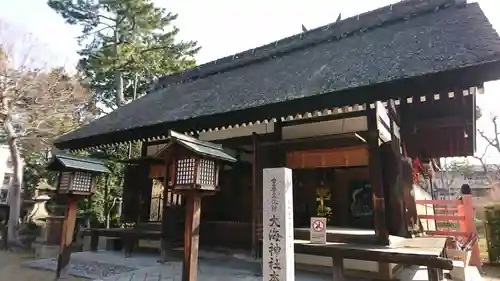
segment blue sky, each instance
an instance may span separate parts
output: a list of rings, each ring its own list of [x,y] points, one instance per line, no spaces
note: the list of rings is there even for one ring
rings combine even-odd
[[[335,21],[340,12],[343,18],[371,10],[389,4],[399,2],[394,0],[351,0],[345,1],[323,0],[296,1],[284,0],[260,0],[246,1],[212,0],[208,1],[198,0],[175,0],[161,1],[156,3],[179,15],[176,25],[181,29],[180,39],[189,40],[197,40],[202,47],[201,51],[197,56],[197,62],[202,63],[271,42],[284,37],[300,32],[302,23],[310,29]],[[78,27],[66,25],[63,20],[46,5],[46,0],[0,0],[0,19],[5,21],[30,33],[41,41],[42,56],[52,65],[73,65],[77,59],[76,51],[78,47],[75,37],[81,32]],[[498,106],[500,102],[500,82],[487,83],[485,90],[485,94],[478,96],[478,104],[483,107],[486,112],[500,113]],[[470,2],[478,2],[495,28],[500,32],[500,0],[479,0]],[[486,126],[488,120],[479,120],[478,126],[488,130]],[[500,156],[492,155],[493,158],[500,160]],[[481,142],[478,151],[482,153]]]

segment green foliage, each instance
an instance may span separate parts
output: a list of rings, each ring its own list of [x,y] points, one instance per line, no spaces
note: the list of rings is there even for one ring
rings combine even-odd
[[[108,169],[112,172],[106,175],[102,175],[97,178],[93,196],[90,201],[86,200],[80,203],[80,212],[79,214],[88,218],[92,226],[101,227],[105,226],[106,220],[110,220],[110,226],[115,226],[119,225],[119,218],[116,213],[118,206],[118,199],[122,195],[123,175],[125,164],[113,160],[123,159],[128,157],[129,149],[128,145],[119,145],[119,146],[107,148],[92,149],[85,153],[81,153],[82,156],[86,156],[103,159],[109,159]],[[136,145],[132,147],[131,156],[136,157],[140,156],[140,145]]]
[[[56,182],[57,176],[57,172],[49,171],[45,168],[48,163],[49,159],[48,150],[44,149],[45,150],[35,151],[25,155],[23,160],[25,162],[23,179],[24,181],[24,194],[25,198],[31,198],[34,194],[36,188],[40,183],[42,179],[46,180],[49,185],[53,186]]]
[[[172,24],[178,15],[170,13],[164,9],[157,7],[149,0],[118,0],[96,1],[48,0],[48,5],[57,12],[70,24],[76,24],[82,27],[81,44],[79,69],[83,78],[88,82],[88,86],[94,91],[96,100],[104,104],[109,108],[120,106],[117,94],[121,90],[125,99],[129,100],[146,92],[152,79],[196,65],[193,57],[199,49],[195,41],[177,42],[175,38],[180,30]],[[122,89],[118,89],[117,78],[124,81]]]
[[[485,207],[485,215],[487,223],[487,240],[490,263],[500,263],[500,204],[496,203],[498,204],[490,205]]]
[[[22,235],[26,235],[33,236],[37,237],[37,236],[41,235],[41,229],[39,226],[32,222],[28,222],[24,223],[22,228],[20,228],[19,233]]]
[[[150,0],[48,0],[48,5],[65,19],[68,24],[81,26],[82,32],[78,39],[81,47],[79,51],[80,59],[78,66],[80,78],[93,93],[93,101],[102,104],[108,109],[114,109],[126,102],[139,97],[149,90],[151,82],[160,77],[195,65],[194,56],[200,49],[194,41],[183,42],[175,39],[180,30],[173,24],[178,14],[169,13],[165,9],[158,7]],[[82,213],[90,217],[93,225],[102,224],[107,220],[111,220],[111,225],[119,224],[114,211],[117,206],[117,198],[121,197],[124,165],[114,161],[110,166],[112,173],[106,177],[101,176],[97,182],[91,202],[81,202]],[[128,145],[121,145],[115,148],[95,149],[88,152],[91,157],[111,159],[128,159],[130,154]],[[134,146],[131,153],[138,155],[139,147]]]

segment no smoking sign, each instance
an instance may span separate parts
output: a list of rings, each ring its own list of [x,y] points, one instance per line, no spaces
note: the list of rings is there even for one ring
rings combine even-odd
[[[326,218],[322,217],[313,217],[311,218],[310,231],[310,242],[316,244],[325,244],[326,242]]]
[[[323,222],[319,220],[317,220],[313,222],[312,227],[314,231],[318,232],[323,231],[325,227]]]

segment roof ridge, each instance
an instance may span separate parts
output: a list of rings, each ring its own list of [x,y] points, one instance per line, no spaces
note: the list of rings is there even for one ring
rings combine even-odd
[[[104,160],[88,157],[75,155],[64,153],[56,153],[55,155],[60,158],[64,158],[76,160],[89,163],[100,164],[106,164],[106,161]]]
[[[346,37],[369,30],[404,20],[408,20],[417,16],[438,11],[453,6],[466,6],[467,0],[406,0],[347,18],[338,22],[333,22],[329,24],[281,39],[265,45],[228,56],[179,72],[159,78],[152,90],[157,90],[168,86],[174,84],[187,82],[219,73],[271,58],[318,44],[334,40],[340,40]]]

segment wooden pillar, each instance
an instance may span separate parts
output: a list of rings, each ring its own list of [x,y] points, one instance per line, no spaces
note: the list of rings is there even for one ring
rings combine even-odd
[[[136,175],[137,179],[137,183],[139,187],[140,197],[140,207],[139,218],[138,218],[140,222],[148,222],[150,218],[151,203],[152,195],[153,180],[149,176],[149,166],[147,165],[141,164],[138,169],[138,174]]]
[[[182,281],[193,281],[197,280],[199,241],[200,220],[201,214],[201,194],[191,193],[193,194],[186,194],[186,217],[184,239],[184,249],[183,270]]]
[[[385,197],[384,192],[382,166],[380,145],[381,141],[379,136],[380,132],[378,127],[381,126],[378,111],[382,110],[381,108],[377,108],[382,105],[379,103],[375,103],[375,109],[368,111],[368,130],[369,132],[367,140],[369,161],[369,176],[372,188],[373,197],[374,229],[379,243],[383,245],[389,245],[389,237],[386,220]],[[390,280],[392,276],[392,271],[389,263],[383,263],[379,262],[378,267],[379,277]]]
[[[401,122],[394,100],[387,100],[387,111],[390,123],[390,132],[391,138],[390,147],[385,148],[385,150],[388,162],[384,168],[385,172],[385,178],[387,185],[386,189],[389,193],[385,195],[386,205],[390,208],[386,211],[388,214],[388,225],[389,233],[395,235],[404,237],[408,236],[408,227],[403,196],[402,156],[401,152],[400,131]]]
[[[343,257],[339,255],[335,255],[332,259],[332,265],[333,270],[332,275],[332,280],[337,281],[343,281],[345,280],[344,273],[344,268]]]
[[[110,228],[110,217],[109,192],[109,177],[107,174],[105,177],[104,202],[104,208],[105,224],[106,228]]]
[[[435,268],[428,267],[427,269],[428,273],[428,281],[438,281],[440,280],[438,272],[439,271]]]
[[[368,125],[369,135],[367,139],[369,159],[369,176],[372,188],[373,197],[374,225],[374,229],[380,243],[384,245],[389,245],[389,237],[387,229],[386,220],[385,200],[384,193],[382,173],[382,163],[380,155],[380,142],[379,137],[377,107],[376,103],[376,109],[368,111]]]
[[[77,198],[70,196],[68,202],[67,208],[64,220],[60,244],[60,248],[58,258],[56,273],[56,280],[58,280],[62,275],[66,275],[70,264],[71,248],[73,240],[73,236],[75,228],[77,211]]]
[[[165,165],[165,169],[163,186],[162,203],[161,227],[160,252],[160,262],[166,262],[168,259],[168,255],[171,249],[172,239],[173,239],[172,235],[169,235],[173,230],[169,228],[168,220],[174,219],[168,216],[168,201],[169,183],[171,176],[171,166],[169,161]]]
[[[252,256],[256,258],[257,240],[257,201],[257,195],[256,191],[257,187],[257,142],[258,142],[256,133],[252,133],[253,147],[252,171],[252,188],[251,209],[252,207],[251,214],[251,220],[252,238],[251,242]]]

